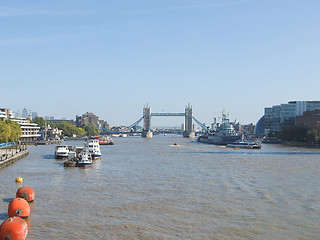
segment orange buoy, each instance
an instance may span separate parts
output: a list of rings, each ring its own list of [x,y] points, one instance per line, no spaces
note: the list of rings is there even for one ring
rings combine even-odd
[[[18,217],[10,217],[3,222],[0,227],[0,239],[3,240],[25,240],[27,236],[28,231],[28,227],[27,224],[22,218]]]
[[[30,202],[34,200],[35,196],[35,192],[33,188],[27,186],[23,186],[18,189],[16,194],[16,198],[23,198],[27,201]]]
[[[29,230],[32,224],[31,219],[32,218],[27,217],[29,218],[22,219],[27,223],[28,228]],[[0,240],[1,240],[1,239],[0,238]]]
[[[29,216],[30,212],[30,207],[28,203],[25,199],[21,198],[14,198],[9,204],[8,209],[8,213],[9,217],[17,216],[20,217],[24,218]]]

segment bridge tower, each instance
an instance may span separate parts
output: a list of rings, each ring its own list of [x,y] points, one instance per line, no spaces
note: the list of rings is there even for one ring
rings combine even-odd
[[[192,110],[192,105],[191,107],[189,103],[188,105],[185,109],[185,128],[183,133],[183,137],[186,138],[194,138],[195,136],[195,132],[193,130],[193,126],[192,121],[193,117]]]
[[[153,133],[151,131],[151,107],[147,104],[143,109],[143,117],[144,121],[143,128],[142,137],[148,138],[152,138],[153,137]]]

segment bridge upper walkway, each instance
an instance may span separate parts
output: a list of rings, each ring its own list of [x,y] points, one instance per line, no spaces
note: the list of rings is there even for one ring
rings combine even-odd
[[[151,117],[166,117],[171,116],[175,117],[180,116],[184,116],[187,114],[183,113],[151,113]],[[144,118],[143,115],[142,117],[132,124],[126,127],[121,131],[119,132],[124,132],[128,131],[133,128],[137,126]],[[207,130],[207,126],[203,123],[202,123],[193,116],[193,120],[204,130]],[[113,132],[113,131],[102,128],[104,131],[109,132]]]

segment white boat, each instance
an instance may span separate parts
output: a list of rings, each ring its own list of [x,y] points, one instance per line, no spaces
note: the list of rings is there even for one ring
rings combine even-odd
[[[233,148],[238,148],[255,149],[261,149],[261,145],[257,143],[253,142],[249,142],[242,140],[238,141],[237,141],[227,144],[226,147]]]
[[[101,153],[100,149],[99,140],[94,139],[90,139],[85,142],[85,145],[84,150],[88,150],[88,151],[91,155],[92,159],[96,159],[101,157]]]
[[[78,167],[90,167],[92,164],[92,159],[91,154],[87,151],[86,150],[81,152],[80,153],[78,156],[79,158],[78,163]]]
[[[55,158],[57,159],[61,159],[68,158],[69,154],[69,147],[65,145],[57,145],[55,149]]]

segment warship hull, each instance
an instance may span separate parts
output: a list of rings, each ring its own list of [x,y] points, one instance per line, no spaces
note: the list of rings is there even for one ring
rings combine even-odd
[[[242,139],[242,136],[234,135],[236,136],[200,136],[198,137],[198,141],[203,143],[219,145],[226,145],[231,143]]]

